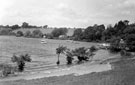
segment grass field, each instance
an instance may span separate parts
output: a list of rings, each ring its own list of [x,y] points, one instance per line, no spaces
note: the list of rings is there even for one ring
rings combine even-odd
[[[57,57],[56,53],[56,49],[59,45],[63,45],[69,47],[67,48],[74,49],[80,47],[84,47],[88,48],[92,46],[93,45],[97,46],[98,43],[80,42],[76,41],[75,43],[71,42],[68,40],[58,40],[46,39],[47,43],[48,44],[41,44],[41,40],[43,39],[37,38],[26,38],[22,37],[6,36],[0,36],[0,63],[7,63],[14,64],[11,62],[11,58],[14,53],[18,55],[26,53],[28,53],[31,55],[32,61],[32,62],[26,64],[26,66],[25,71],[20,75],[25,75],[26,79],[28,77],[30,72],[33,76],[35,72],[38,76],[40,74],[42,75],[39,76],[43,76],[46,74],[42,74],[40,73],[42,70],[43,72],[49,69],[55,69],[56,65]],[[91,67],[91,63],[85,64],[83,64],[77,67],[73,67],[73,71],[78,72],[82,72],[87,73],[95,71],[97,72],[98,70],[100,71],[101,69],[105,70],[106,68],[106,64],[104,65],[92,65]],[[109,53],[108,51],[104,50],[100,50],[98,51],[97,51],[95,56],[94,57],[93,61],[103,61],[107,59],[119,57],[117,56]],[[62,81],[68,82],[72,81],[69,78],[74,79],[74,77],[72,76],[67,76],[65,77],[59,77],[58,80],[59,82],[54,81],[57,80],[57,77],[51,77],[54,82],[48,80],[48,78],[47,77],[46,81],[53,83],[53,85],[63,85],[64,82]],[[11,85],[16,85],[20,84],[25,85],[38,85],[36,82],[38,82],[39,84],[39,85],[43,85],[47,82],[42,81],[45,79],[40,79],[42,80],[38,80],[35,82],[31,81],[27,83],[25,83],[22,81],[14,84],[14,81]],[[66,56],[62,55],[60,57],[61,65],[62,67],[66,65],[63,64],[66,64]],[[18,78],[22,79],[20,77],[16,77],[12,78],[12,77],[8,80],[18,80]],[[70,83],[69,83],[65,83],[65,85],[74,85]],[[66,71],[64,72],[70,73],[71,69],[70,71]],[[57,75],[57,73],[53,73],[52,76],[53,74]],[[80,77],[78,77],[77,80],[79,79],[80,81]],[[8,82],[7,81],[7,85],[10,85]],[[81,84],[74,84],[77,85],[83,85]],[[61,72],[57,72],[61,74],[63,71]],[[76,81],[76,77],[75,76],[75,81]],[[67,79],[69,80],[66,81],[66,78]],[[84,77],[83,77],[84,79],[86,78]],[[6,83],[3,84],[6,85]],[[65,80],[63,80],[64,78]]]
[[[14,53],[18,55],[28,53],[31,55],[32,61],[31,63],[27,63],[26,67],[26,71],[32,71],[37,70],[35,71],[42,69],[40,70],[48,68],[48,66],[51,66],[56,65],[57,57],[56,53],[56,49],[59,45],[63,45],[69,47],[67,48],[74,49],[80,47],[88,47],[86,48],[93,46],[91,45],[96,45],[95,43],[81,42],[77,42],[76,40],[76,43],[73,43],[66,40],[55,40],[47,39],[47,44],[41,44],[41,40],[43,39],[31,38],[16,37],[12,36],[0,36],[0,63],[12,63],[11,60],[11,58]],[[66,59],[65,57],[67,56],[61,55],[60,58],[61,64],[66,64]]]

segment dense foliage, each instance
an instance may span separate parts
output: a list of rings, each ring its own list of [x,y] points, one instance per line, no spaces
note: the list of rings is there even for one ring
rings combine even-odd
[[[83,36],[83,32],[81,28],[77,29],[75,29],[73,34],[74,40],[82,40]]]
[[[22,31],[17,31],[16,36],[19,37],[23,36],[24,35]]]
[[[11,59],[12,62],[16,62],[18,67],[18,71],[21,72],[24,70],[25,62],[31,62],[31,59],[29,54],[24,54],[26,55],[22,55],[18,56],[14,55],[13,56]]]
[[[59,37],[61,35],[66,35],[67,31],[68,32],[67,28],[57,28],[59,29],[55,29],[50,33],[54,36],[52,37]]]
[[[11,74],[15,74],[13,73],[16,72],[17,68],[14,66],[7,64],[3,63],[5,64],[0,64],[0,71],[2,72],[0,76],[2,77],[6,77]]]
[[[90,26],[85,29],[80,29],[80,28],[75,30],[73,34],[74,39],[73,37],[74,40],[79,40],[92,41],[101,41],[102,39],[102,34],[105,29],[105,26],[103,25],[98,25],[100,26],[97,25],[93,25],[95,26]]]
[[[129,21],[127,20],[123,20],[125,21],[120,21],[113,26],[109,25],[105,30],[105,26],[103,25],[98,25],[90,26],[85,29],[76,29],[73,34],[74,40],[80,40],[92,42],[107,42],[111,43],[111,47],[110,48],[112,52],[115,51],[119,51],[120,53],[121,47],[120,40],[123,39],[125,46],[125,48],[130,48],[128,49],[134,51],[135,49],[135,24],[133,23],[134,24],[129,24]]]
[[[10,28],[2,28],[4,29],[0,29],[0,35],[9,35],[13,34],[12,29]]]
[[[129,21],[127,20],[122,20],[124,21],[120,20],[122,21],[117,22],[114,26],[110,25],[109,24],[106,29],[103,24],[101,25],[94,24],[96,25],[93,26],[88,26],[88,27],[83,29],[81,28],[75,29],[75,30],[72,36],[70,36],[70,40],[71,39],[76,40],[82,41],[95,42],[107,42],[111,43],[111,49],[113,50],[117,50],[119,49],[117,45],[120,45],[118,41],[121,41],[119,40],[122,39],[123,39],[125,43],[125,47],[128,48],[130,49],[128,50],[134,51],[135,49],[135,41],[134,43],[135,37],[134,38],[135,34],[135,23],[129,24]],[[38,29],[33,31],[32,33],[29,31],[28,31],[25,33],[20,32],[20,31],[15,34],[18,36],[22,36],[29,37],[40,38],[44,36],[42,35],[46,35],[46,37],[50,39],[54,39],[54,38],[56,39],[61,36],[63,35],[65,37],[68,31],[68,29],[66,28],[54,28],[54,29],[51,33],[47,34],[44,34],[39,30]],[[24,22],[23,21],[22,26],[20,26],[16,24],[12,26],[6,25],[7,26],[0,25],[0,28],[4,28],[2,29],[0,29],[0,35],[14,35],[13,30],[15,30],[21,28],[30,28],[35,27],[33,28],[38,28],[38,26],[33,26],[28,24],[30,23]],[[42,27],[46,28],[49,26],[45,25]],[[69,37],[68,35],[67,38],[65,39],[69,39],[68,37]],[[115,37],[116,38],[117,41],[115,41]],[[118,40],[117,40],[118,38],[120,39]]]
[[[32,33],[32,37],[37,38],[42,38],[43,34],[40,30],[34,30]]]
[[[31,31],[27,30],[29,31],[27,31],[24,33],[24,37],[28,37],[28,38],[32,37],[32,35]]]

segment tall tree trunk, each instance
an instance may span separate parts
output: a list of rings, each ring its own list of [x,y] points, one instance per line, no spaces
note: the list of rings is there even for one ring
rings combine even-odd
[[[57,65],[61,64],[60,63],[60,59],[59,61],[60,54],[58,54],[58,58]]]

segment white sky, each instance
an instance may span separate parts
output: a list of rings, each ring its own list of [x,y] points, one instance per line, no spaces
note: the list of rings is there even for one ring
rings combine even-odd
[[[10,25],[17,24],[21,25],[23,21],[24,22],[28,22],[29,24],[36,25],[48,25],[54,27],[54,26],[59,27],[85,27],[96,24],[103,24],[107,25],[109,24],[113,24],[119,21],[119,20],[123,20],[127,19],[131,22],[134,22],[135,16],[135,0],[0,0],[0,24],[6,25],[8,24]]]

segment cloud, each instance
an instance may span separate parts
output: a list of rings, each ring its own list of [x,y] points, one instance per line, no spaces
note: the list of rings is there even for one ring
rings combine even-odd
[[[11,24],[9,25],[16,24],[20,24],[25,21],[31,23],[29,24],[42,25],[48,24],[50,26],[62,26],[81,27],[86,27],[90,25],[97,24],[110,24],[116,22],[120,20],[128,19],[128,20],[133,22],[135,17],[134,15],[135,13],[135,0],[39,0],[4,0],[2,1],[0,0],[0,3],[4,3],[2,5],[2,7],[0,7],[0,17],[1,23],[6,24]],[[8,5],[6,4],[9,3]]]
[[[2,23],[2,19],[3,17],[6,13],[6,11],[5,10],[13,4],[11,3],[15,0],[0,0],[0,4],[1,2],[0,7],[0,23]]]
[[[125,0],[123,4],[125,6],[135,6],[135,0]]]

